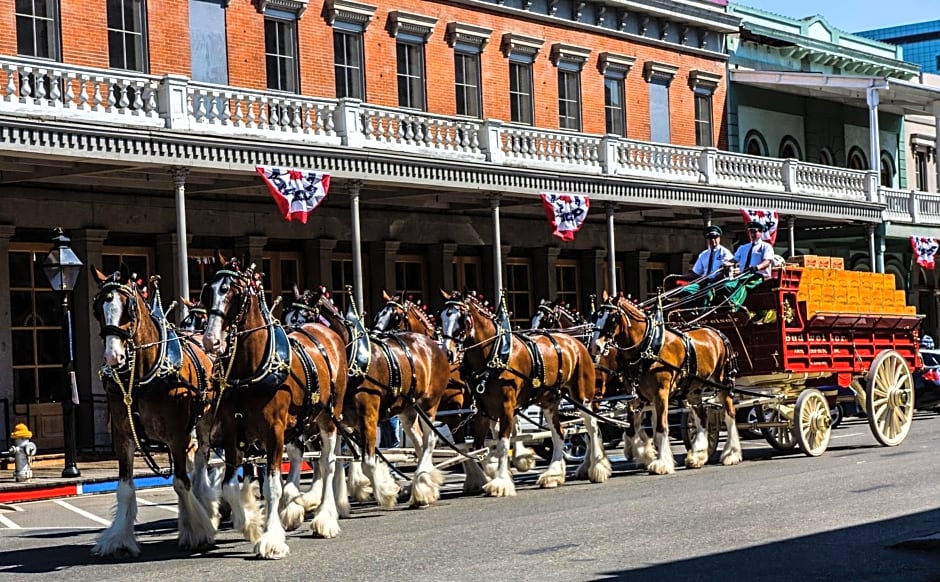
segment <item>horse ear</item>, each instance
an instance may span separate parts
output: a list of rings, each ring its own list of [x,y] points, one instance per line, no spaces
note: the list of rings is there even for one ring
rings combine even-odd
[[[215,259],[218,267],[220,268],[227,263],[226,259],[219,249],[215,249]]]
[[[89,268],[92,275],[99,285],[109,278],[94,266],[95,265],[90,265]]]
[[[602,301],[607,301],[610,296],[609,295],[606,289],[605,288],[602,292],[601,297]]]
[[[294,283],[293,286],[294,297],[296,301],[297,300],[301,299],[302,296],[296,283]]]
[[[445,300],[450,298],[450,294],[442,289],[440,289],[440,290],[442,296]]]
[[[382,293],[383,300],[387,302],[392,301],[393,298],[389,295],[385,289],[384,290],[383,288]]]

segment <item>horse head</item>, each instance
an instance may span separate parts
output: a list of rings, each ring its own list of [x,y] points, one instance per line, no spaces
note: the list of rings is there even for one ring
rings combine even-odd
[[[440,332],[441,344],[452,364],[458,361],[465,342],[472,336],[473,322],[470,312],[470,299],[466,294],[456,291],[449,293],[442,290],[441,293],[445,300],[445,304],[438,316],[440,323]]]
[[[187,314],[178,326],[179,330],[195,333],[202,333],[205,329],[208,316],[206,309],[200,304],[198,300],[193,300],[180,297],[180,302],[187,307]]]
[[[139,292],[136,281],[132,278],[125,267],[119,272],[107,276],[92,265],[90,269],[99,289],[93,300],[93,311],[100,327],[100,335],[104,341],[104,358],[107,364],[114,368],[123,368],[127,363],[128,343],[132,347],[139,334],[142,315],[146,314],[146,306]]]
[[[407,314],[408,308],[402,299],[393,297],[383,290],[383,300],[387,302],[378,312],[375,317],[373,323],[372,330],[376,332],[387,332],[398,329],[404,328],[407,321]]]
[[[556,311],[557,306],[554,302],[547,299],[541,299],[539,304],[531,320],[531,329],[556,329],[561,327],[559,317]]]
[[[294,298],[290,305],[285,308],[282,315],[282,319],[287,327],[298,327],[305,324],[319,322],[320,318],[318,303],[320,297],[325,291],[322,287],[314,291],[308,290],[300,292],[296,284],[293,286]]]
[[[224,336],[225,332],[240,325],[245,317],[250,302],[249,297],[254,291],[254,274],[252,268],[245,270],[237,259],[227,260],[217,251],[217,264],[221,265],[211,280],[204,285],[199,301],[207,310],[207,319],[203,339],[203,345],[209,355],[217,355],[225,351],[226,345]]]
[[[639,345],[640,340],[645,333],[647,316],[634,302],[622,296],[616,297],[610,296],[604,290],[601,303],[591,318],[592,332],[589,348],[592,356],[605,355],[611,347],[621,350],[630,349]]]

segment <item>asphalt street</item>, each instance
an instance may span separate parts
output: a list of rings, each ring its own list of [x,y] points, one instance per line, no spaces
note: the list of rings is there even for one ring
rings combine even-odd
[[[908,439],[898,448],[879,447],[863,419],[849,419],[835,432],[829,451],[820,458],[774,451],[762,440],[746,440],[745,462],[736,467],[709,466],[660,477],[647,475],[615,455],[615,474],[606,485],[572,480],[556,490],[540,490],[533,485],[537,472],[517,476],[518,497],[498,499],[460,495],[460,473],[450,474],[442,502],[426,510],[408,510],[403,503],[394,511],[380,511],[371,503],[354,505],[353,518],[341,521],[342,533],[334,540],[313,539],[307,527],[287,535],[292,554],[277,563],[253,559],[251,545],[225,525],[214,548],[196,555],[181,552],[175,545],[175,496],[169,488],[141,491],[137,531],[144,555],[128,562],[101,560],[88,555],[95,536],[109,521],[113,494],[18,504],[13,511],[0,511],[0,580],[68,579],[77,581],[214,579],[237,580],[658,580],[940,580],[940,552],[937,545],[918,545],[916,539],[940,533],[940,415],[918,413]]]

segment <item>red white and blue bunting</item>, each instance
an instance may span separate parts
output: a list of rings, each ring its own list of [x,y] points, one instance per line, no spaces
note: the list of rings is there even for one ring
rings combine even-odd
[[[262,178],[267,186],[284,218],[288,221],[296,219],[302,223],[306,224],[308,215],[323,202],[327,195],[330,179],[330,174],[311,171],[277,167],[257,166],[256,170]]]
[[[588,196],[564,194],[541,193],[541,199],[548,219],[554,229],[552,234],[566,242],[573,241],[575,234],[582,226],[587,216],[590,204]]]
[[[911,236],[911,243],[914,254],[914,258],[917,263],[927,269],[934,269],[935,265],[935,257],[940,245],[937,238],[929,237]]]
[[[764,229],[761,238],[773,246],[775,244],[779,223],[779,217],[778,212],[764,209],[740,209],[746,226],[749,222],[757,222],[763,225]]]

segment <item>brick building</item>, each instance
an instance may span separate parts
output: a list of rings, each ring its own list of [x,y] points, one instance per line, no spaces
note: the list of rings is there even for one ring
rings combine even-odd
[[[498,278],[507,289],[515,321],[523,323],[540,297],[561,295],[582,308],[592,292],[615,286],[640,297],[654,292],[665,273],[684,270],[701,245],[701,227],[707,219],[740,231],[739,207],[772,207],[809,225],[880,222],[884,205],[877,202],[877,178],[871,171],[834,171],[818,165],[725,152],[726,35],[738,32],[738,19],[726,13],[722,2],[653,0],[484,0],[379,2],[283,0],[109,0],[95,3],[77,0],[1,1],[0,13],[0,298],[0,357],[0,405],[7,404],[12,422],[27,420],[42,448],[62,446],[59,401],[65,393],[59,303],[33,264],[49,250],[52,226],[63,226],[81,260],[108,272],[124,261],[140,276],[161,274],[164,299],[198,292],[214,248],[247,255],[260,264],[272,295],[287,294],[293,284],[341,289],[355,279],[358,247],[366,310],[374,311],[382,290],[406,290],[435,304],[438,288],[474,287],[491,294]],[[92,281],[83,275],[74,294],[81,448],[107,447],[106,409],[96,372],[101,360],[101,345],[91,313]],[[282,221],[255,171],[258,164],[315,169],[332,174],[330,195],[307,226]],[[553,240],[537,196],[542,192],[590,194],[594,209],[574,243]]]

